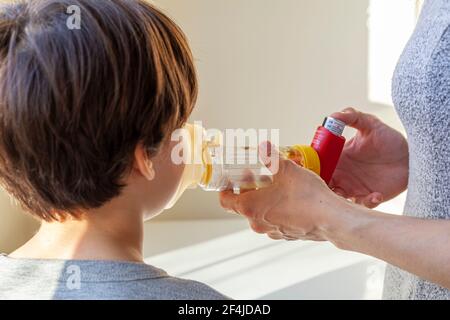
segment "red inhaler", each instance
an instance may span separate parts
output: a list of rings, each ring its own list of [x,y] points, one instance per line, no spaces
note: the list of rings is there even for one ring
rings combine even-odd
[[[346,125],[344,122],[327,116],[322,125],[317,130],[311,145],[318,155],[320,160],[320,177],[328,184],[329,184],[336,168],[344,147],[346,140],[342,135]]]

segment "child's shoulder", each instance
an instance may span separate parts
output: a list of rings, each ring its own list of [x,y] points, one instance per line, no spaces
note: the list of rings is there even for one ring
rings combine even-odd
[[[156,291],[161,295],[158,298],[169,300],[229,300],[230,298],[220,293],[206,284],[196,281],[178,278],[167,276],[167,277],[159,279],[160,290]],[[153,286],[153,283],[149,282],[148,286]],[[143,285],[147,287],[147,285],[144,281]]]
[[[117,299],[121,300],[152,299],[175,300],[219,300],[228,298],[205,284],[199,282],[172,277],[162,270],[147,264],[137,263],[106,261],[49,260],[15,259],[0,254],[0,299],[56,299],[60,300],[71,299]]]

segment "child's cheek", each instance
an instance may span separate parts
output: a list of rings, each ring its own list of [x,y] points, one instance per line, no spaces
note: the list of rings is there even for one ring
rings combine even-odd
[[[154,164],[155,174],[155,178],[152,182],[154,194],[158,196],[157,201],[161,210],[161,212],[172,199],[176,193],[180,184],[181,179],[184,171],[184,164],[177,165],[172,161],[171,156],[171,149],[172,151],[171,145],[163,149],[159,157],[159,159],[155,159]]]

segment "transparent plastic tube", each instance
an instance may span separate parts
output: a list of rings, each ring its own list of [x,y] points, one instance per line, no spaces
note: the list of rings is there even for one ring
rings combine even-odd
[[[188,162],[185,166],[185,170],[178,189],[168,207],[172,207],[186,189],[199,187],[206,191],[216,191],[233,190],[237,192],[244,190],[265,188],[273,184],[273,173],[264,165],[258,153],[258,148],[253,147],[231,147],[223,145],[223,136],[217,136],[207,140],[205,130],[201,127],[188,124],[185,128],[188,132],[186,155]],[[335,170],[345,143],[345,139],[342,135],[345,127],[344,122],[328,117],[316,131],[313,141],[310,146],[304,145],[285,146],[279,148],[280,156],[293,161],[297,164],[316,173],[328,184]],[[199,135],[201,139],[197,139]]]
[[[273,181],[272,173],[262,162],[258,157],[258,151],[254,148],[247,148],[243,147],[230,148],[218,146],[208,146],[205,151],[208,155],[211,161],[209,168],[211,172],[205,180],[199,186],[206,191],[242,190],[257,189],[269,186]]]
[[[224,147],[217,141],[222,141],[222,139],[215,139],[214,141],[208,142],[204,145],[202,152],[206,171],[205,177],[199,185],[205,190],[210,191],[220,191],[231,189],[236,191],[246,189],[257,189],[266,187],[273,183],[273,176],[269,169],[264,165],[260,159],[257,148],[236,147],[234,148]],[[316,173],[328,184],[332,177],[340,157],[346,140],[342,135],[346,125],[341,121],[330,117],[326,117],[322,125],[318,127],[315,134],[311,146],[299,145],[280,147],[279,151],[282,157],[292,160],[297,164]]]
[[[262,161],[257,148],[239,147],[232,148],[213,145],[208,145],[204,151],[205,155],[204,158],[210,160],[210,165],[205,167],[211,172],[204,176],[208,177],[199,184],[201,188],[207,191],[216,191],[233,190],[236,192],[243,190],[248,190],[264,188],[270,186],[273,182],[273,174]],[[317,154],[312,147],[308,146],[294,145],[296,146],[281,147],[279,151],[282,157],[292,160],[299,165],[320,174],[320,162]]]

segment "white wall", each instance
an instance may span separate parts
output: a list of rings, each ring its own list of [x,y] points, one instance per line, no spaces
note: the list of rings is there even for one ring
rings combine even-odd
[[[37,221],[26,215],[18,208],[13,203],[8,195],[4,191],[0,189],[0,253],[9,253],[21,245],[29,239],[37,227]]]
[[[368,101],[369,83],[373,86],[372,90],[384,97],[390,97],[389,84],[395,61],[412,30],[411,15],[415,15],[415,0],[396,0],[397,6],[390,5],[392,1],[374,0],[372,26],[376,37],[370,37],[368,26],[370,0],[155,0],[157,4],[181,25],[191,42],[200,75],[200,99],[191,120],[203,120],[205,126],[216,128],[281,128],[281,144],[305,143],[309,144],[316,127],[325,116],[346,106],[354,106],[380,116],[389,124],[401,129],[401,125],[392,106]],[[197,190],[187,192],[178,205],[158,219],[199,218],[218,218],[227,217],[218,206],[216,195]],[[401,24],[400,32],[393,32],[378,26]],[[373,70],[380,69],[369,82],[369,65]],[[386,12],[386,16],[379,15],[380,1]],[[372,55],[369,55],[369,43],[372,43]],[[401,43],[393,48],[387,43]]]
[[[398,119],[390,106],[369,102],[368,97],[369,36],[367,25],[369,0],[156,0],[155,2],[180,24],[190,39],[199,71],[201,91],[198,105],[191,120],[203,120],[206,126],[217,128],[281,128],[281,144],[309,143],[315,128],[325,115],[350,105],[379,115],[391,125],[401,128]],[[11,205],[8,197],[0,195],[0,251],[9,251],[30,237],[37,224],[33,220],[22,215]],[[189,190],[176,207],[161,216],[160,220],[170,219],[217,218],[231,217],[219,207],[216,194]],[[402,23],[410,20],[410,10],[399,10],[395,16],[391,14],[381,18],[380,23]],[[400,211],[402,200],[390,207],[391,211]],[[394,36],[388,31],[379,38],[388,38]],[[404,4],[415,2],[415,0],[395,0]],[[383,0],[388,11],[391,1]]]

